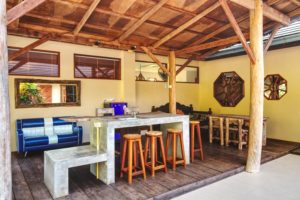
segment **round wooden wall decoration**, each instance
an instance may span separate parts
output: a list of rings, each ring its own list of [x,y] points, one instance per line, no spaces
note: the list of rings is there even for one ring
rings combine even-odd
[[[271,74],[273,75],[268,75],[265,77],[264,86],[264,95],[266,99],[271,100],[278,100],[282,98],[287,92],[287,82],[281,75],[277,74]]]
[[[219,75],[219,77],[215,80],[214,85],[214,96],[215,98],[222,106],[227,107],[235,107],[244,97],[244,80],[235,72],[224,72]]]

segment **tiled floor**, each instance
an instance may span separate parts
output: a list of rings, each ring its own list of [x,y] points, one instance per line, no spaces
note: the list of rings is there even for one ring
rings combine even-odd
[[[288,154],[288,155],[262,165],[261,172],[253,174],[244,172],[215,183],[178,197],[173,200],[197,199],[198,200],[237,200],[241,199],[246,200],[284,200],[300,200],[300,156],[298,155]]]

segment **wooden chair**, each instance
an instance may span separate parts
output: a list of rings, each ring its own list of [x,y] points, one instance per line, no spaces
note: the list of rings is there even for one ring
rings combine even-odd
[[[209,142],[212,143],[214,139],[215,140],[219,140],[220,141],[220,145],[224,146],[224,118],[222,117],[213,116],[209,116]]]
[[[167,136],[166,153],[167,161],[171,163],[172,165],[173,170],[176,170],[176,165],[179,164],[183,164],[184,168],[186,166],[185,153],[184,149],[183,136],[182,130],[178,129],[167,129]],[[177,156],[177,137],[179,138],[182,157],[183,158],[178,159]],[[171,140],[173,140],[173,146],[172,150],[173,150],[171,158],[168,158],[168,153]]]
[[[146,139],[144,155],[145,161],[145,166],[151,170],[151,175],[154,176],[155,176],[155,171],[157,170],[164,169],[165,172],[167,172],[167,165],[166,160],[164,147],[162,133],[161,131],[148,131],[146,134]],[[160,149],[162,157],[162,162],[159,162],[158,159],[158,154],[157,143],[158,141],[160,145]],[[150,152],[150,157],[151,161],[149,162],[147,162],[149,152]],[[149,151],[149,147],[151,147],[150,150],[151,151]]]
[[[120,177],[123,177],[123,173],[128,173],[128,183],[131,184],[132,182],[132,177],[138,175],[143,174],[144,181],[146,179],[146,175],[144,159],[143,152],[142,148],[141,135],[137,134],[125,134],[123,138],[124,142],[122,153],[121,168],[121,172]],[[142,169],[138,170],[137,159],[138,150],[140,157],[141,168]],[[125,163],[126,155],[127,153],[127,167],[125,167]],[[137,148],[138,145],[138,149]]]
[[[202,160],[204,159],[202,143],[201,132],[200,126],[200,122],[198,121],[190,121],[190,130],[191,128],[190,135],[190,140],[191,156],[191,162],[195,161],[194,160],[194,156],[195,152],[199,151],[200,153],[200,159]],[[195,127],[197,130],[197,135],[199,148],[197,149],[195,149]]]
[[[242,150],[243,146],[243,145],[247,145],[248,141],[248,129],[247,129],[243,127],[244,123],[244,120],[242,119],[230,118],[226,118],[226,146],[228,146],[230,142],[231,143],[238,144],[238,149]]]

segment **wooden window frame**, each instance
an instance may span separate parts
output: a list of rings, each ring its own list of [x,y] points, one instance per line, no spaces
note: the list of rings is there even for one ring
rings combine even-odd
[[[10,74],[8,70],[9,77],[10,76],[18,76],[35,77],[41,77],[56,78],[60,78],[61,72],[61,68],[60,53],[59,51],[45,50],[37,49],[33,49],[27,52],[28,53],[34,51],[40,52],[51,53],[57,53],[58,59],[58,75],[56,76],[51,76],[35,75],[27,75],[23,74],[25,75],[15,74]],[[23,49],[20,47],[8,46],[8,50],[9,48],[16,49]]]
[[[198,78],[197,82],[188,82],[176,81],[176,83],[180,83],[195,84],[199,84],[200,82],[199,67],[195,66],[186,66],[186,68],[196,68],[197,70],[197,74]],[[168,82],[166,81],[157,81],[141,80],[136,80],[134,81],[141,82]],[[135,62],[139,62],[152,63],[156,64],[155,62],[147,61],[140,60],[136,60]],[[167,63],[163,63],[161,64],[166,65],[167,68]],[[176,65],[177,68],[177,66],[181,67],[183,65]]]
[[[114,81],[118,80],[122,80],[122,65],[121,60],[122,62],[121,58],[108,57],[100,56],[91,55],[83,54],[74,54],[73,57],[73,63],[74,61],[73,68],[73,75],[75,79],[87,79],[104,80],[110,80]],[[76,56],[83,56],[96,58],[113,59],[120,61],[118,78],[113,79],[103,78],[86,77],[77,77],[75,76],[76,64]]]

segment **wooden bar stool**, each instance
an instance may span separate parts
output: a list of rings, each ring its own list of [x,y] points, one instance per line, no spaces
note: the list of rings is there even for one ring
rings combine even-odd
[[[191,139],[190,137],[191,142],[190,146],[191,150],[191,162],[195,161],[194,160],[194,156],[195,152],[200,152],[200,159],[202,160],[204,159],[202,143],[201,133],[200,126],[200,122],[198,121],[190,121],[191,135]],[[199,149],[195,149],[195,128],[197,129],[197,133]]]
[[[209,142],[212,143],[214,139],[215,140],[220,140],[220,145],[224,146],[224,119],[223,117],[213,116],[209,116]],[[215,133],[218,132],[218,134]]]
[[[148,131],[146,134],[145,152],[144,156],[145,160],[145,166],[151,170],[151,175],[154,176],[155,176],[155,171],[157,170],[164,169],[165,172],[167,172],[167,167],[165,153],[162,135],[162,132],[158,131]],[[162,162],[159,162],[158,160],[158,156],[157,143],[159,140],[162,158]],[[150,155],[151,161],[149,162],[147,162],[148,155],[149,151],[149,146],[150,148],[151,146]],[[158,164],[160,165],[155,165]],[[149,145],[150,142],[150,146]]]
[[[143,174],[144,180],[146,179],[146,173],[145,169],[143,152],[142,147],[141,139],[141,135],[137,134],[125,134],[123,137],[124,142],[123,147],[122,153],[121,168],[121,172],[120,176],[123,177],[123,172],[128,173],[128,183],[131,184],[132,182],[132,176]],[[142,169],[138,170],[137,162],[136,157],[137,159],[137,145],[139,152],[140,156],[141,168]],[[128,156],[127,167],[125,167],[125,161],[127,149],[127,145],[128,147]]]
[[[178,129],[167,129],[167,136],[166,153],[167,161],[171,163],[172,165],[173,170],[176,170],[176,165],[179,164],[183,164],[184,168],[186,165],[186,163],[184,150],[183,135],[182,130]],[[177,137],[179,137],[181,150],[182,158],[178,159],[177,156]],[[172,157],[170,158],[168,158],[168,154],[169,146],[172,139],[173,141],[173,148]]]

